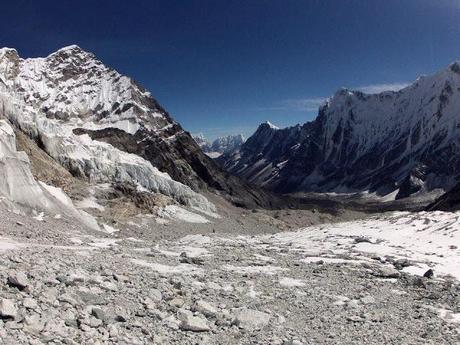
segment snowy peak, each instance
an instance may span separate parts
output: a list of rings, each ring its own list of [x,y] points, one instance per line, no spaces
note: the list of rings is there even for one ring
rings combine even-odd
[[[107,67],[92,54],[85,51],[76,45],[72,45],[61,49],[45,58],[20,59],[15,50],[3,49],[0,55],[0,80],[23,101],[27,104],[43,112],[47,118],[55,118],[63,121],[77,123],[82,127],[100,128],[113,127],[122,129],[132,133],[143,127],[160,130],[171,122],[166,113],[146,91],[141,88],[132,80]]]
[[[271,129],[272,129],[276,130],[280,128],[276,126],[269,121],[266,121],[263,125],[267,126]]]

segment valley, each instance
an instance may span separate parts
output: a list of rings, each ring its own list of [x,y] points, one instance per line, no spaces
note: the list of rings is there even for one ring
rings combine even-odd
[[[73,44],[43,58],[21,58],[15,49],[0,48],[0,340],[6,344],[359,344],[457,344],[460,340],[460,217],[458,209],[458,188],[454,187],[458,171],[458,90],[459,76],[457,63],[400,91],[369,95],[342,89],[321,107],[316,121],[282,130],[266,122],[246,141],[239,135],[216,140],[212,145],[190,135],[140,84],[103,64],[92,54]],[[421,113],[417,106],[433,96]],[[431,117],[433,108],[440,114]]]

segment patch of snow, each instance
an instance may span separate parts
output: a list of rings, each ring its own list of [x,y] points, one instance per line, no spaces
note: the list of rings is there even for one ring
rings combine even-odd
[[[72,207],[73,209],[73,204],[71,200],[62,190],[62,189],[49,185],[43,182],[39,181],[40,185],[45,189],[55,198],[64,205],[68,207]]]
[[[22,247],[25,247],[25,245],[14,241],[7,238],[0,237],[0,252],[8,251],[11,250],[15,250]]]
[[[119,229],[117,229],[109,225],[105,224],[102,225],[104,229],[107,233],[112,234],[119,231]]]
[[[439,316],[447,322],[460,323],[460,313],[456,313],[450,310],[441,308],[439,310],[438,308]]]
[[[259,254],[255,253],[257,254],[253,254],[254,257],[259,260],[265,262],[272,262],[276,261],[272,258],[264,255]]]
[[[201,269],[188,264],[180,264],[175,266],[171,266],[157,263],[153,263],[140,259],[130,259],[135,264],[152,269],[154,271],[164,275],[177,274],[196,274],[201,273]]]
[[[257,274],[274,275],[280,272],[287,270],[288,269],[276,266],[267,265],[265,266],[240,266],[226,265],[222,267],[224,268],[222,269],[230,271],[237,273],[244,274]]]
[[[40,221],[40,222],[44,220],[44,212],[39,212],[41,213],[36,213],[38,214],[32,217],[33,218],[38,221]]]
[[[280,285],[281,285],[285,287],[301,287],[305,286],[305,282],[302,280],[292,278],[284,277],[282,279],[281,277],[279,281]]]
[[[187,222],[192,223],[209,223],[209,220],[202,216],[195,213],[189,211],[179,206],[175,205],[169,205],[159,210],[159,214],[160,216]]]
[[[329,263],[342,263],[349,264],[347,263],[354,264],[358,264],[364,261],[362,261],[350,259],[337,258],[333,257],[307,257],[302,259],[299,261],[306,263],[316,263],[320,262]]]
[[[277,130],[280,128],[278,127],[270,122],[271,121],[266,121],[265,123],[272,129]]]
[[[198,235],[188,235],[180,239],[179,242],[183,244],[187,244],[197,246],[201,246],[210,244],[214,241],[208,236],[203,235],[199,234],[196,234]]]
[[[205,154],[209,157],[213,159],[215,159],[221,156],[223,154],[219,152],[205,152]]]
[[[96,209],[100,211],[104,211],[105,209],[103,205],[98,204],[96,199],[93,195],[82,200],[76,202],[75,205],[77,208],[86,209]]]
[[[98,248],[102,249],[106,249],[117,244],[120,240],[116,239],[108,238],[94,238],[91,243],[88,244],[89,246]]]

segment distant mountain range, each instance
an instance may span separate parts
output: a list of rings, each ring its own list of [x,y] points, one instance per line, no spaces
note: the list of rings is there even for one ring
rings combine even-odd
[[[321,106],[316,120],[301,125],[280,129],[268,123],[261,124],[254,134],[236,151],[225,154],[217,159],[224,168],[254,184],[282,193],[304,191],[327,192],[367,192],[382,196],[392,194],[396,199],[440,189],[448,191],[460,178],[460,63],[456,62],[432,76],[422,76],[412,84],[397,92],[388,91],[377,94],[370,94],[341,88]]]
[[[197,135],[193,136],[194,139],[201,148],[205,154],[212,158],[217,158],[223,154],[227,154],[239,150],[241,146],[245,140],[244,136],[240,134],[220,137],[211,142],[206,139],[201,133]]]

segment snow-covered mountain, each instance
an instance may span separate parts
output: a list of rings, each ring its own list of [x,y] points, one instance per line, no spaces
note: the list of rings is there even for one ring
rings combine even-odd
[[[281,192],[307,191],[336,192],[366,191],[380,195],[394,194],[400,198],[419,192],[450,188],[460,176],[460,63],[456,62],[434,75],[421,77],[411,85],[397,92],[389,91],[377,94],[367,94],[357,91],[341,89],[320,107],[318,116],[314,121],[281,130],[268,123],[262,124],[244,144],[239,152],[223,156],[219,160],[226,169],[254,183]]]
[[[230,178],[210,159],[204,155],[189,133],[183,130],[157,102],[150,94],[133,80],[106,66],[93,55],[74,45],[63,48],[44,58],[21,59],[16,50],[7,48],[0,49],[0,115],[6,118],[18,129],[29,136],[50,156],[75,176],[96,183],[128,183],[136,185],[139,189],[166,195],[181,203],[208,213],[215,213],[215,207],[199,192],[208,189],[220,191],[221,194],[244,204],[258,202],[246,185],[236,178]]]
[[[211,144],[208,139],[206,139],[204,135],[201,133],[199,134],[193,135],[193,138],[198,145],[205,153],[210,151],[211,147]]]
[[[216,138],[212,143],[205,138],[203,134],[194,135],[194,139],[203,151],[207,155],[212,158],[217,158],[224,154],[229,154],[233,152],[238,151],[245,140],[244,136],[242,134],[232,135]]]
[[[243,136],[244,135],[239,134],[237,135],[231,135],[223,137],[218,138],[214,140],[211,146],[211,151],[213,152],[217,152],[223,154],[233,152],[239,150],[241,146],[244,142],[245,140]]]

